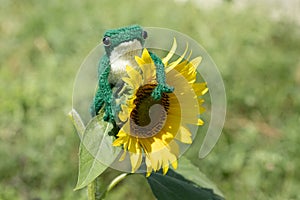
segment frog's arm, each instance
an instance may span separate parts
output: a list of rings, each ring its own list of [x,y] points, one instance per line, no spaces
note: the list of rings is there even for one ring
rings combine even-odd
[[[169,93],[174,91],[174,88],[166,84],[165,66],[164,65],[161,59],[155,54],[151,52],[149,52],[150,56],[152,59],[156,67],[156,77],[158,85],[157,86],[151,94],[153,98],[157,100],[161,98],[163,92]]]
[[[99,63],[98,72],[98,88],[96,93],[91,107],[90,110],[91,115],[93,116],[97,115],[102,106],[105,104],[104,111],[105,109],[104,120],[107,121],[113,120],[112,101],[112,92],[108,78],[110,71],[111,68],[109,59],[105,54],[101,59]]]

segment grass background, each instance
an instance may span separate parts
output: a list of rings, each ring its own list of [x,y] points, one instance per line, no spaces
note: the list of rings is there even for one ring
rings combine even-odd
[[[97,3],[93,1],[69,0],[35,1],[0,0],[0,95],[0,200],[23,199],[29,200],[66,199],[86,199],[86,190],[72,192],[77,176],[78,160],[77,156],[79,140],[70,121],[66,116],[71,107],[72,85],[77,71],[82,61],[89,52],[101,39],[101,35],[105,30],[135,23],[145,26],[156,26],[170,28],[188,34],[205,47],[219,68],[224,80],[227,94],[228,110],[224,131],[216,147],[205,160],[192,160],[208,177],[214,181],[229,199],[300,199],[299,187],[300,183],[300,127],[300,36],[299,27],[294,21],[284,17],[275,21],[269,18],[270,9],[259,5],[238,10],[229,1],[211,9],[203,9],[192,2],[179,3],[169,0],[162,2],[157,0],[149,1],[113,1],[103,0]],[[154,199],[144,179],[139,176],[130,176],[109,194],[108,199]],[[190,150],[189,155],[194,155]]]

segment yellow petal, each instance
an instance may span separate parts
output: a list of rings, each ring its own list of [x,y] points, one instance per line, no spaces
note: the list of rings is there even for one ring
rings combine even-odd
[[[130,66],[127,65],[126,67],[126,71],[134,87],[134,88],[138,88],[141,84],[142,82],[142,78],[140,73],[136,70]]]
[[[132,173],[133,173],[140,167],[142,160],[142,154],[140,153],[130,153],[130,158],[132,169]]]
[[[125,149],[124,151],[119,160],[119,161],[123,161],[126,157],[127,152],[126,151]]]
[[[172,167],[175,169],[177,169],[178,165],[178,163],[176,159],[175,161],[171,162]]]
[[[151,153],[149,154],[151,165],[154,171],[156,171],[160,169],[161,164],[160,160],[161,160],[160,156],[161,158],[160,153],[159,155],[156,151],[156,153]]]
[[[120,112],[118,116],[121,121],[124,122],[128,119],[128,115],[124,112]]]
[[[208,91],[207,84],[205,83],[194,83],[192,86],[193,89],[196,95],[199,96],[203,95]]]
[[[119,138],[127,137],[128,136],[126,132],[125,132],[123,128],[121,129],[120,129],[117,135]],[[127,124],[127,123],[126,122],[126,124]]]
[[[129,115],[128,114],[128,107],[122,104],[121,106],[121,110],[123,110],[119,112],[118,116],[121,121],[124,122],[127,120]]]
[[[152,64],[146,64],[142,66],[139,67],[142,69],[143,75],[143,84],[148,84],[154,81],[155,81],[156,70],[155,67],[154,63],[150,63]]]
[[[200,56],[199,56],[195,58],[191,61],[190,62],[193,66],[195,69],[196,69],[201,62],[202,61],[202,57]]]
[[[167,156],[168,158],[168,162],[170,162],[175,170],[177,167],[177,157],[173,154],[170,152],[169,151]]]
[[[165,164],[163,164],[163,175],[164,175],[168,172],[169,166],[169,164],[167,163]]]
[[[174,138],[174,134],[173,134],[169,132],[163,132],[162,137],[162,141],[166,144],[167,144]]]
[[[175,156],[176,159],[179,155],[179,146],[175,140],[174,140],[171,142],[170,143],[168,146],[168,148],[170,152],[171,153]]]
[[[146,177],[149,177],[151,174],[151,172],[147,172],[146,175]]]
[[[192,143],[191,132],[187,129],[185,127],[182,126],[181,125],[180,130],[175,137],[178,140],[184,143],[190,144]]]
[[[132,153],[136,153],[137,152],[136,145],[137,142],[136,141],[137,139],[136,138],[131,136],[130,139],[129,141],[128,139],[128,151]]]
[[[143,149],[147,155],[147,153],[151,153],[152,152],[151,145],[153,141],[153,139],[147,138],[140,138],[139,141],[140,139],[140,144]]]
[[[153,62],[149,53],[147,49],[145,47],[142,53],[142,58],[146,64],[148,64],[153,63]]]
[[[151,162],[149,158],[148,157],[147,155],[146,158],[146,162],[147,170],[146,177],[149,177],[151,175],[152,169]]]
[[[206,109],[202,106],[199,106],[199,112],[200,114],[204,113]]]
[[[137,56],[135,56],[135,60],[139,66],[141,66],[145,65],[145,61],[141,58]]]
[[[124,142],[123,138],[119,138],[121,137],[118,138],[115,140],[114,141],[112,144],[114,146],[122,146],[120,145],[124,144]]]
[[[123,77],[122,80],[126,83],[132,88],[135,89],[134,83],[133,83],[131,79],[127,77]]]
[[[186,47],[186,48],[183,54],[175,61],[171,63],[170,64],[166,70],[166,74],[167,73],[171,70],[175,68],[182,60],[186,54],[188,49],[188,43]]]
[[[204,124],[204,121],[200,119],[198,119],[197,125],[200,126]]]
[[[154,152],[160,151],[161,149],[165,148],[167,144],[165,144],[162,140],[158,138],[154,138],[154,142],[152,142],[151,147],[151,151]]]
[[[124,145],[128,143],[129,137],[122,129],[118,132],[117,136],[119,137],[117,139],[113,141],[112,145],[115,146],[121,146],[123,143]]]
[[[173,56],[177,48],[177,45],[176,38],[174,37],[172,46],[169,52],[166,57],[163,58],[162,61],[165,66],[166,66],[168,62]]]

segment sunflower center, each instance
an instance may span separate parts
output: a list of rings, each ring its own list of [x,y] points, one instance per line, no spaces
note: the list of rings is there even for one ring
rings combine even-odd
[[[157,134],[163,127],[165,123],[167,118],[167,114],[169,107],[169,98],[168,94],[164,93],[162,94],[162,98],[159,100],[154,100],[151,96],[152,92],[156,86],[156,84],[147,84],[142,86],[137,90],[136,94],[136,98],[134,101],[135,107],[132,111],[130,115],[130,127],[131,131],[130,131],[133,136],[144,138],[151,137]]]

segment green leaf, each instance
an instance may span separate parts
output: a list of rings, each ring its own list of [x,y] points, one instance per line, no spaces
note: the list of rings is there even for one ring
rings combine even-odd
[[[147,179],[150,186],[154,194],[158,200],[186,200],[184,199],[193,200],[222,200],[223,198],[213,193],[211,189],[202,188],[196,185],[192,182],[186,179],[182,176],[170,169],[166,175],[159,173],[152,173]]]
[[[80,137],[84,134],[85,126],[80,116],[76,110],[74,109],[72,109],[68,114],[68,115],[73,123],[77,131],[80,135]]]
[[[191,181],[202,187],[209,188],[213,189],[214,193],[218,194],[219,196],[224,197],[224,196],[222,193],[214,183],[202,172],[201,172],[199,168],[193,164],[190,160],[183,156],[179,159],[178,169],[175,171]]]
[[[115,160],[119,153],[121,148],[112,147],[112,137],[107,134],[113,128],[112,124],[103,121],[98,118],[93,118],[88,124],[84,132],[80,146],[79,153],[79,171],[78,180],[76,186],[74,190],[80,189],[86,186],[94,180],[98,176],[105,171],[110,164]]]

